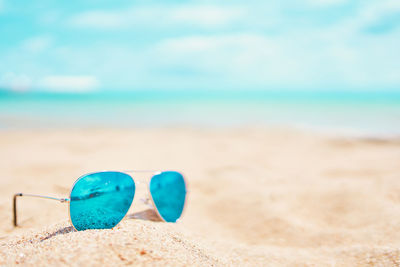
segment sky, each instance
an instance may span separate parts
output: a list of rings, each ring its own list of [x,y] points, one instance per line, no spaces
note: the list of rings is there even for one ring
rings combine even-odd
[[[0,0],[0,88],[17,91],[83,92],[98,91],[165,90],[300,90],[322,91],[326,90],[379,91],[383,90],[400,91],[400,0],[297,0],[275,1],[249,0],[243,1],[231,0],[157,1],[153,0],[139,1],[107,1],[101,0],[79,1],[54,1]]]

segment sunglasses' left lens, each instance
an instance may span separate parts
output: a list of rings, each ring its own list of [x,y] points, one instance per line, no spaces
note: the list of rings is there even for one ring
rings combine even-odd
[[[107,229],[112,228],[120,222],[129,210],[135,193],[135,185],[132,177],[127,174],[119,172],[110,172],[108,171],[89,174],[78,179],[72,189],[70,197],[70,212],[71,222],[77,230],[96,229]]]

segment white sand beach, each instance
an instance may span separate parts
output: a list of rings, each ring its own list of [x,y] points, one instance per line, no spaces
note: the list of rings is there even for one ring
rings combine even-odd
[[[217,130],[171,129],[108,130],[100,129],[76,130],[9,130],[0,132],[1,177],[0,182],[0,265],[102,265],[124,265],[129,264],[158,266],[211,265],[271,266],[276,265],[319,266],[327,265],[344,266],[376,265],[391,266],[400,264],[400,140],[335,138],[322,135],[291,130],[250,128]],[[177,225],[132,217],[145,210],[138,197],[146,188],[139,188],[127,217],[114,229],[76,232],[69,223],[68,204],[49,200],[22,198],[18,201],[19,228],[12,228],[12,194],[18,192],[43,194],[66,198],[74,181],[82,174],[92,171],[142,169],[179,170],[185,174],[189,185],[188,203],[182,219]],[[149,179],[144,175],[135,179]]]

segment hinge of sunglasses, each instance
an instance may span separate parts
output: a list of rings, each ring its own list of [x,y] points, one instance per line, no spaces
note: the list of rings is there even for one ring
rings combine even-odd
[[[13,197],[13,224],[16,228],[17,224],[17,197],[27,196],[30,197],[43,198],[45,199],[56,200],[62,203],[65,203],[70,201],[70,199],[66,198],[58,198],[46,196],[41,195],[29,194],[20,193],[16,193]]]

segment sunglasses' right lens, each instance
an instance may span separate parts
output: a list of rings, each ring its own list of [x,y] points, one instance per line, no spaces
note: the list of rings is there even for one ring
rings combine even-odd
[[[180,173],[172,171],[167,171],[153,176],[150,182],[150,192],[152,196],[153,200],[158,212],[165,221],[170,222],[175,222],[181,215],[184,207],[186,196],[186,187],[185,182],[183,177]]]
[[[121,221],[128,211],[132,203],[135,191],[135,185],[132,177],[127,174],[119,172],[111,172],[107,171],[90,174],[82,177],[75,183],[71,192],[70,199],[70,212],[71,222],[78,231],[89,229],[106,229],[113,228]]]

